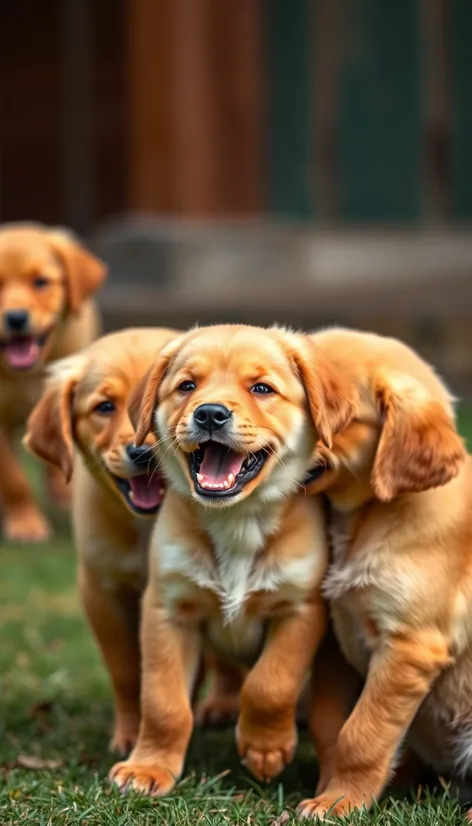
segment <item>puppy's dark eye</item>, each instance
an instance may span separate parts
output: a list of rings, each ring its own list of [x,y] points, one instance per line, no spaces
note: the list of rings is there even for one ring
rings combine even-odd
[[[187,381],[184,381],[178,386],[178,390],[184,393],[189,393],[196,389],[196,383],[190,380],[185,380]]]
[[[98,413],[102,415],[111,415],[116,410],[116,406],[113,402],[109,400],[105,400],[97,404],[94,409],[94,412]]]
[[[39,275],[34,278],[33,284],[34,288],[39,290],[44,288],[48,286],[49,282],[47,278],[45,276]]]
[[[265,383],[259,382],[250,388],[250,392],[255,394],[266,395],[275,393],[275,390],[269,385]]]

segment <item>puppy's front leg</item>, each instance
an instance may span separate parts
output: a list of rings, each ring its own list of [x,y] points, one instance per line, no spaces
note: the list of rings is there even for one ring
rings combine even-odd
[[[155,796],[165,795],[172,789],[181,774],[193,724],[190,697],[201,654],[200,635],[198,627],[179,624],[170,617],[158,600],[152,579],[143,597],[141,642],[142,654],[141,722],[138,740],[135,748],[127,761],[117,764],[111,769],[110,777],[123,791],[129,788]]]
[[[79,569],[79,586],[85,611],[99,646],[113,684],[115,712],[114,731],[110,746],[111,750],[119,753],[123,757],[127,755],[136,742],[140,719],[140,666],[139,643],[139,604],[137,596],[135,606],[125,604],[121,594],[117,595],[112,591],[104,590],[91,571],[82,565]]]
[[[49,524],[38,508],[19,460],[15,453],[13,443],[13,435],[0,428],[0,495],[2,500],[4,521],[3,530],[6,538],[11,541],[30,542],[40,542],[46,540],[51,532]]]
[[[295,609],[287,615],[271,621],[265,646],[260,658],[245,680],[241,696],[241,712],[236,731],[238,751],[244,763],[258,779],[267,781],[278,775],[292,759],[297,741],[297,733],[295,720],[296,704],[303,688],[304,681],[326,627],[326,610],[321,598],[316,597],[309,603]]]
[[[369,807],[380,794],[388,782],[395,756],[413,718],[436,677],[450,662],[446,641],[438,630],[428,630],[398,634],[383,641],[372,657],[365,686],[354,710],[340,732],[335,753],[333,774],[326,790],[316,798],[304,801],[299,808],[300,817],[322,817],[332,814],[343,814],[363,805]]]

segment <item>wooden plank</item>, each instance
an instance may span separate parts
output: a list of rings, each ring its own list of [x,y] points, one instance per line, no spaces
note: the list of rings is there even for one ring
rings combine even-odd
[[[62,51],[61,70],[63,98],[62,103],[62,150],[63,214],[65,223],[81,234],[87,232],[93,222],[94,214],[95,182],[93,128],[94,96],[93,60],[93,12],[91,0],[61,0],[61,39]]]
[[[204,216],[218,213],[220,206],[218,162],[220,155],[218,141],[217,123],[218,113],[215,105],[214,84],[212,73],[212,50],[214,46],[211,39],[210,20],[212,0],[173,0],[172,17],[174,36],[172,59],[173,80],[172,89],[172,108],[176,159],[175,166],[175,198],[177,210],[183,214]]]
[[[260,212],[263,207],[265,184],[264,168],[265,164],[264,83],[263,73],[262,0],[239,0],[237,5],[213,2],[211,6],[212,77],[214,81],[215,104],[217,113],[215,121],[218,134],[220,207],[225,213],[234,215]]]
[[[468,0],[451,0],[451,35],[452,109],[452,210],[454,219],[469,222],[472,218],[472,161],[471,157],[472,135],[472,51],[471,44],[472,22],[472,3]]]
[[[332,0],[328,3],[323,0],[315,0],[314,29],[314,102],[315,116],[314,139],[314,174],[317,209],[317,217],[321,222],[328,223],[335,221],[339,215],[338,121],[339,79],[343,40],[342,11],[342,0]]]
[[[95,191],[94,196],[95,220],[101,220],[123,213],[128,208],[129,156],[128,140],[130,127],[127,94],[128,65],[126,61],[128,30],[127,10],[128,6],[127,0],[100,0],[93,3],[94,20],[95,90],[94,132],[93,136],[95,149]]]
[[[187,215],[247,214],[261,209],[262,202],[262,80],[260,0],[239,0],[237,5],[218,3],[213,0],[173,0],[173,26],[176,38],[173,51],[174,133],[176,145],[175,185],[178,211]]]
[[[424,127],[423,196],[423,212],[425,217],[435,222],[444,222],[450,214],[451,208],[450,125],[449,98],[449,84],[447,54],[448,16],[447,12],[449,0],[420,0],[420,15],[422,50],[422,111]]]
[[[0,107],[2,203],[1,214],[2,221],[33,219],[50,223],[63,221],[62,206],[61,132],[61,113],[62,97],[60,67],[60,0],[52,0],[45,5],[33,0],[24,0],[20,4],[0,2],[0,26],[2,47],[0,51]]]
[[[173,47],[170,0],[128,0],[127,16],[128,42],[127,52],[129,147],[129,169],[128,200],[130,209],[138,211],[159,211],[170,212],[176,208],[173,178],[175,160],[172,130],[172,96],[171,59]]]
[[[401,223],[418,221],[421,212],[420,187],[421,174],[420,73],[419,61],[417,4],[408,0],[344,0],[345,45],[341,83],[340,140],[341,217],[346,221],[383,222]]]
[[[269,181],[268,206],[271,211],[288,217],[309,218],[314,212],[313,159],[313,78],[312,63],[313,29],[311,0],[299,0],[291,3],[286,0],[271,0],[266,6],[268,84],[268,155]]]

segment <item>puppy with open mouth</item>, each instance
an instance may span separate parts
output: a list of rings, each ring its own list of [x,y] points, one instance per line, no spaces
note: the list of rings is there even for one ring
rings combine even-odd
[[[296,743],[295,708],[317,648],[325,630],[326,617],[319,587],[328,561],[322,501],[305,496],[301,487],[317,438],[330,442],[322,400],[310,377],[303,336],[280,329],[225,325],[192,330],[166,345],[132,404],[137,414],[137,445],[153,430],[158,437],[162,468],[170,486],[150,542],[150,579],[143,600],[142,641],[143,669],[142,720],[137,744],[128,761],[112,768],[111,777],[120,788],[132,788],[154,795],[166,794],[180,776],[192,727],[190,698],[201,648],[208,647],[224,659],[250,668],[241,690],[241,710],[236,731],[238,751],[251,772],[261,780],[272,779],[292,758]]]
[[[134,445],[134,430],[127,412],[128,399],[141,377],[152,363],[155,353],[177,334],[164,329],[137,329],[106,335],[76,356],[54,363],[44,394],[29,418],[25,444],[31,452],[61,470],[67,479],[74,475],[73,498],[73,526],[78,557],[78,577],[83,605],[113,683],[115,707],[115,719],[111,747],[124,756],[135,742],[139,725],[140,660],[139,655],[139,603],[147,578],[148,545],[154,517],[164,498],[165,484],[154,459],[154,441],[149,439],[139,448]]]
[[[99,333],[99,314],[93,298],[107,277],[107,267],[72,234],[63,229],[25,223],[4,224],[0,230],[0,463],[2,470],[0,477],[0,496],[3,518],[3,533],[10,541],[43,542],[50,534],[50,526],[37,505],[16,453],[16,435],[23,430],[29,415],[42,393],[46,366],[55,360],[72,355],[91,343]],[[49,465],[46,474],[47,489],[51,499],[62,506],[69,506],[70,490],[54,466]]]
[[[68,480],[74,474],[73,501],[73,526],[78,557],[79,586],[86,614],[101,651],[113,685],[115,704],[115,720],[111,748],[124,756],[136,740],[139,724],[140,661],[139,648],[140,599],[147,581],[149,539],[154,519],[163,501],[166,485],[156,461],[155,441],[151,434],[139,448],[134,444],[135,432],[127,411],[128,403],[139,382],[163,346],[177,335],[173,330],[157,329],[130,329],[104,336],[78,355],[54,363],[43,397],[30,415],[25,443],[29,450],[61,471]],[[205,663],[202,676],[212,672],[213,690],[196,708],[201,723],[216,722],[235,715],[235,694],[240,683],[240,674],[215,660]]]

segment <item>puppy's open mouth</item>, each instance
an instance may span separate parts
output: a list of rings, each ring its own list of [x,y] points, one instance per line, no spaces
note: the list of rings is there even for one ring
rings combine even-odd
[[[150,515],[156,513],[162,503],[165,493],[165,483],[163,477],[155,470],[150,474],[147,473],[128,478],[112,475],[116,485],[126,500],[130,508],[136,513]]]
[[[195,490],[199,495],[214,498],[221,498],[234,496],[240,492],[246,484],[258,475],[269,455],[266,450],[261,450],[248,454],[239,453],[228,446],[215,441],[208,441],[199,445],[198,449],[189,455],[189,465],[191,476],[195,484]]]
[[[26,335],[15,335],[8,339],[0,340],[0,349],[7,364],[12,370],[25,370],[30,369],[36,365],[39,360],[41,355],[41,351],[45,344],[48,336],[48,331],[40,336]]]

